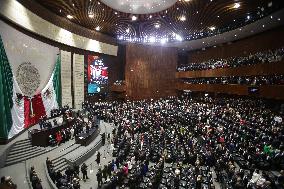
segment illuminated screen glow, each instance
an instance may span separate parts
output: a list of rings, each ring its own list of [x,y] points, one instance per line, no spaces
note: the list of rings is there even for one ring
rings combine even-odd
[[[105,66],[104,61],[103,59],[98,56],[96,56],[88,55],[88,93],[91,94],[99,93],[103,92],[106,87],[108,84],[108,67]]]

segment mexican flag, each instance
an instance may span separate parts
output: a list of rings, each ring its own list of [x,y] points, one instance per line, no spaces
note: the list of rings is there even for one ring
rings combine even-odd
[[[60,56],[58,56],[53,73],[51,75],[49,80],[47,84],[41,92],[31,97],[24,96],[20,91],[21,91],[14,76],[5,51],[1,36],[0,37],[0,139],[9,139],[16,135],[25,129],[30,127],[39,122],[40,117],[45,116],[50,116],[50,110],[58,108],[61,104],[61,65]]]

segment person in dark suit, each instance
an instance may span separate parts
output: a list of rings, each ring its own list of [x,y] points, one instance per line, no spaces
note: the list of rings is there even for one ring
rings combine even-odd
[[[100,168],[99,169],[96,175],[97,176],[98,186],[99,188],[102,184],[102,172]]]
[[[101,155],[99,151],[98,150],[96,161],[99,166],[100,164],[100,157]]]
[[[102,174],[105,181],[107,180],[107,173],[108,169],[107,171],[107,165],[104,165],[104,167],[102,171]]]
[[[81,167],[81,171],[83,175],[83,180],[89,179],[87,175],[87,166],[84,162]]]
[[[90,129],[89,125],[87,123],[86,128],[86,133],[89,133]]]
[[[75,177],[79,177],[79,165],[78,165],[75,163],[73,167],[74,169],[74,173]]]

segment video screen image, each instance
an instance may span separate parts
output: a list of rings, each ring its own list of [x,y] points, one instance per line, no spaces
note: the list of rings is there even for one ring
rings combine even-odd
[[[103,59],[98,56],[88,55],[88,93],[91,94],[99,93],[104,92],[105,89],[108,84],[108,67],[105,66]]]

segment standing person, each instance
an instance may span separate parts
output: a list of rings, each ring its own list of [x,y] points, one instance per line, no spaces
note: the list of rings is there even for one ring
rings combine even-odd
[[[101,134],[102,140],[102,144],[104,147],[105,143],[106,135],[104,132],[103,134]]]
[[[109,144],[111,143],[111,136],[109,132],[107,135],[107,139]]]
[[[74,169],[75,177],[79,178],[79,164],[78,166],[75,162],[74,165]]]
[[[81,171],[83,175],[83,180],[89,179],[87,175],[87,166],[84,162],[81,167]]]
[[[100,166],[100,157],[101,155],[99,151],[98,150],[96,161],[99,166]]]
[[[96,175],[97,177],[98,186],[99,188],[102,184],[102,172],[100,168],[99,169]]]
[[[103,172],[102,170],[103,177],[106,182],[107,179],[107,175],[108,171],[107,168],[108,170],[107,165],[104,165]]]
[[[60,145],[62,140],[62,136],[59,130],[56,134],[56,140],[58,145]]]

